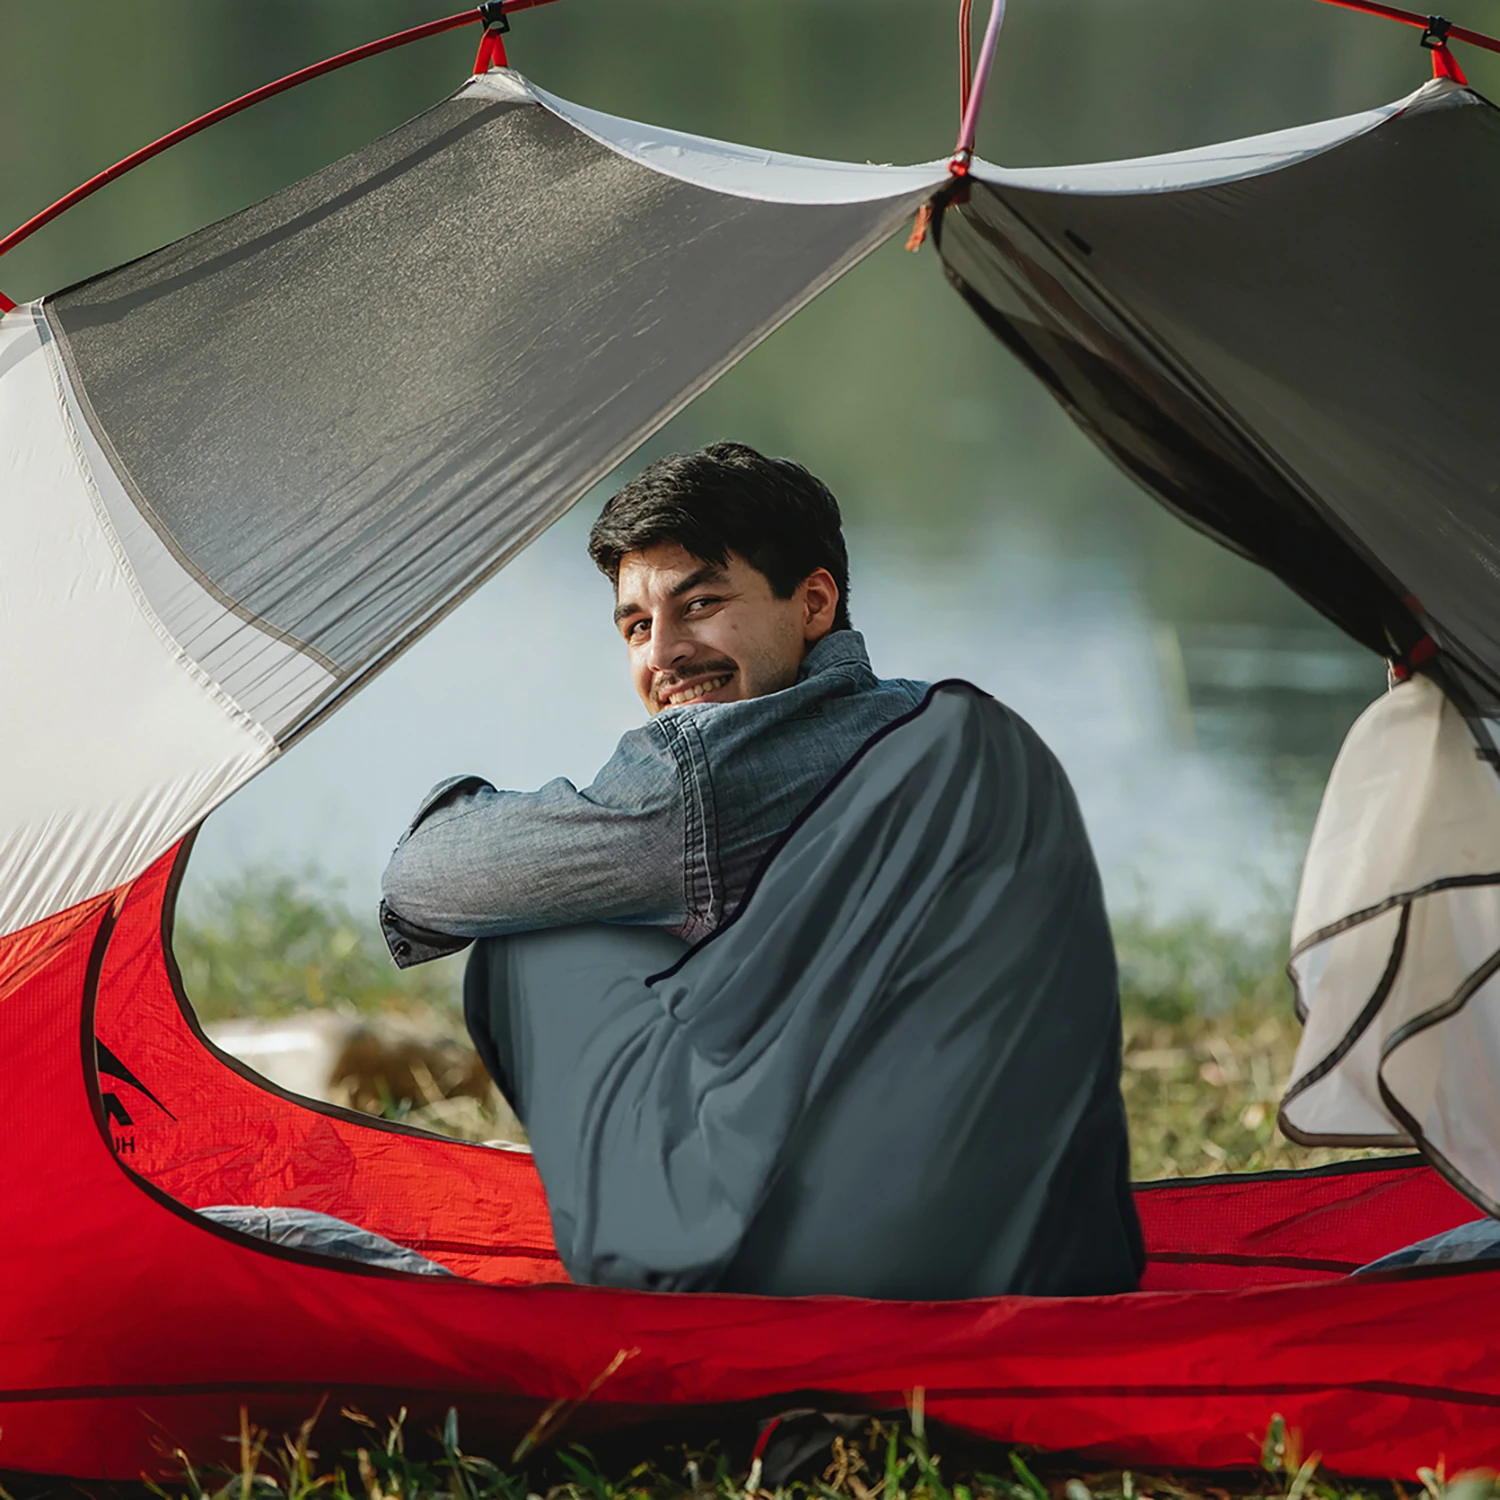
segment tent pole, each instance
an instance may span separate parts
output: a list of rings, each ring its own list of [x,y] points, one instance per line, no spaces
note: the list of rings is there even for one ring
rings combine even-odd
[[[960,127],[967,111],[972,78],[971,35],[971,18],[972,0],[960,0],[959,33],[960,107]]]
[[[0,239],[0,257],[54,219],[127,172],[216,123],[273,96],[361,60],[407,44],[482,21],[489,29],[497,26],[505,14],[547,3],[551,0],[491,0],[487,4],[411,28],[368,43],[296,71],[226,103],[159,138],[91,178]],[[15,304],[0,292],[0,315],[14,308]]]
[[[1434,52],[1434,76],[1451,77],[1460,82],[1466,81],[1447,47],[1448,40],[1457,40],[1500,54],[1500,40],[1450,23],[1444,17],[1418,13],[1381,3],[1376,0],[1321,0],[1321,2],[1388,19],[1423,30],[1423,45]]]
[[[969,35],[971,0],[961,0],[960,9],[960,128],[957,143],[948,164],[951,186],[918,208],[905,248],[909,252],[917,252],[925,242],[935,214],[961,191],[967,193],[966,181],[972,157],[978,116],[1006,9],[1006,0],[993,0],[977,66],[971,79],[969,75]]]
[[[967,175],[969,161],[973,153],[978,118],[1006,11],[1006,0],[992,0],[991,10],[972,83],[965,102],[958,140],[950,164],[950,170],[956,176]]]

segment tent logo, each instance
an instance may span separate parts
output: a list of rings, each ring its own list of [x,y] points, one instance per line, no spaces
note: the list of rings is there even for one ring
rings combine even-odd
[[[102,1077],[108,1077],[135,1091],[173,1121],[177,1118],[166,1107],[100,1039],[96,1039],[97,1070]],[[134,1118],[118,1092],[108,1091],[101,1094],[105,1119],[116,1155],[135,1154],[135,1137],[117,1132],[116,1127],[130,1128],[135,1124]]]

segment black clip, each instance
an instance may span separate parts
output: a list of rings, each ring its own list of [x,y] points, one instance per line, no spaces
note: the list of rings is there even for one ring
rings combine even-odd
[[[504,7],[505,0],[485,0],[477,7],[485,25],[486,31],[498,34],[506,34],[510,29],[510,23]]]
[[[1420,40],[1422,47],[1433,50],[1445,47],[1453,23],[1439,15],[1429,15]]]

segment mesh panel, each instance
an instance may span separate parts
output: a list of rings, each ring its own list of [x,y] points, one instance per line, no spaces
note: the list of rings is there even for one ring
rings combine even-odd
[[[265,202],[51,300],[48,310],[96,432],[134,497],[183,561],[232,608],[295,640],[345,678],[409,635],[535,535],[667,417],[820,288],[889,234],[910,210],[913,196],[847,205],[783,205],[721,194],[650,171],[576,130],[511,87],[517,97],[456,96],[379,141]]]

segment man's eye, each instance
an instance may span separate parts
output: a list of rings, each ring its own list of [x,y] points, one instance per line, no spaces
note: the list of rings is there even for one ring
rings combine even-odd
[[[690,600],[686,607],[689,612],[701,606],[706,606],[716,604],[722,602],[719,598],[710,596],[701,596]]]
[[[647,623],[646,619],[638,619],[627,626],[625,630],[625,637],[627,641],[641,637],[646,629]]]

